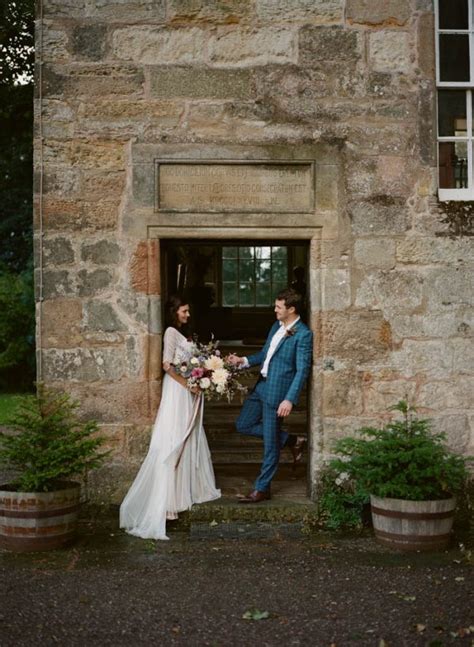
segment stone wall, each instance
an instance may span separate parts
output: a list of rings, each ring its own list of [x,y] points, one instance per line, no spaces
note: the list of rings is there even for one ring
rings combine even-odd
[[[200,217],[165,219],[145,200],[151,177],[139,160],[146,151],[166,150],[178,158],[222,151],[221,158],[258,150],[258,156],[296,158],[292,150],[314,149],[318,184],[311,249],[311,324],[315,332],[314,397],[312,407],[312,480],[334,439],[387,416],[387,407],[406,395],[448,435],[451,446],[463,453],[474,451],[472,311],[469,273],[472,254],[468,237],[451,237],[437,204],[434,110],[435,85],[432,1],[423,0],[41,0],[37,20],[37,76],[35,161],[36,183],[35,209],[39,376],[49,385],[65,388],[81,400],[82,412],[99,419],[113,451],[111,462],[93,477],[93,493],[98,499],[119,501],[147,448],[150,429],[159,399],[161,347],[159,245],[152,227],[181,226],[179,237],[198,236]],[[257,215],[251,225],[264,232],[269,223]]]

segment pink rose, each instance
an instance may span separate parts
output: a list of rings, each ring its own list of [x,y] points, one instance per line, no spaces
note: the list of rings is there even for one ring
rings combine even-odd
[[[204,372],[205,371],[201,368],[196,368],[192,370],[191,375],[193,377],[201,378],[203,376]]]

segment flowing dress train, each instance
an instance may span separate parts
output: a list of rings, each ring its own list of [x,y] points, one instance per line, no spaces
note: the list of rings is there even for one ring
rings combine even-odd
[[[201,503],[219,498],[222,494],[216,487],[211,457],[203,425],[203,401],[197,401],[203,395],[194,395],[166,373],[163,384],[161,401],[153,428],[149,450],[134,481],[120,506],[120,526],[130,534],[144,538],[166,540],[166,519],[176,519],[178,512],[188,509],[195,503]],[[170,327],[165,331],[164,340],[163,360],[177,364],[190,356],[189,341],[175,328]],[[199,409],[189,439],[185,442],[190,422],[199,403]]]

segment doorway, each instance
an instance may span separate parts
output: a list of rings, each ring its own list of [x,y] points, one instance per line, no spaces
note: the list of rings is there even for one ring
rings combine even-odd
[[[307,323],[306,312],[309,308],[307,292],[308,244],[302,241],[268,240],[161,240],[162,300],[164,304],[170,295],[177,292],[185,295],[191,306],[192,331],[204,342],[212,336],[220,341],[221,351],[226,354],[232,352],[245,356],[258,351],[262,346],[275,319],[273,308],[275,295],[283,288],[290,286],[303,293],[305,308],[301,318]],[[241,405],[240,400],[229,403],[223,401],[206,403],[204,422],[213,460],[217,483],[225,495],[233,495],[251,490],[262,458],[262,441],[238,435],[233,426]],[[291,453],[284,449],[281,455],[279,469],[272,485],[273,494],[285,498],[305,498],[307,494],[307,460],[293,469]],[[307,435],[308,420],[307,389],[288,419],[288,430],[299,435]],[[242,380],[250,388],[259,376],[258,369],[246,372]]]

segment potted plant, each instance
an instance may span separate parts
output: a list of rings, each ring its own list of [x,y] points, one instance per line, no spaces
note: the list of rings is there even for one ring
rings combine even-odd
[[[81,421],[76,414],[78,403],[71,400],[68,394],[49,390],[39,385],[36,397],[24,397],[9,421],[7,431],[0,432],[0,464],[18,474],[8,483],[0,486],[0,546],[15,551],[47,550],[62,546],[73,540],[76,532],[81,488],[80,483],[68,480],[72,477],[83,475],[90,469],[99,466],[109,452],[98,452],[103,439],[97,435],[98,426],[95,421]]]
[[[404,414],[401,420],[390,422],[381,428],[365,427],[358,431],[366,438],[345,438],[336,442],[335,452],[341,456],[331,461],[331,466],[357,483],[357,490],[370,496],[372,519],[377,540],[392,547],[405,550],[425,550],[445,548],[449,543],[456,504],[454,495],[462,490],[467,474],[464,458],[451,452],[444,444],[445,434],[431,432],[430,421],[413,416],[415,409],[409,406],[406,401],[401,401],[390,410],[396,410]]]

